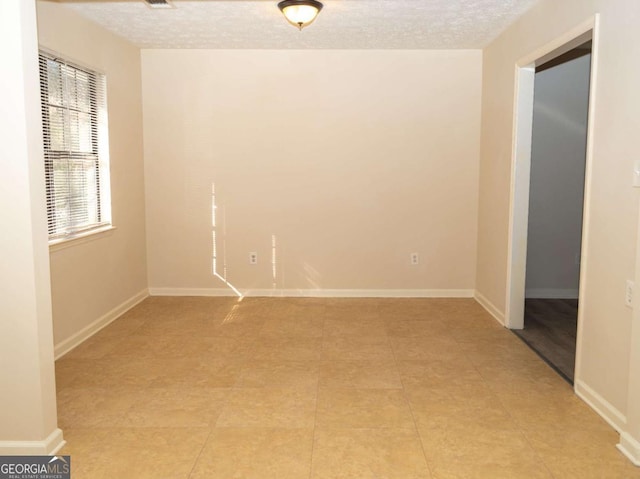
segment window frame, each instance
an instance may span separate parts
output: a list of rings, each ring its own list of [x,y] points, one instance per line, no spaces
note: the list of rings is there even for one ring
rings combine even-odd
[[[101,70],[87,66],[62,54],[40,46],[38,51],[39,77],[41,92],[40,101],[41,105],[47,217],[47,228],[50,248],[61,249],[63,243],[78,244],[87,241],[89,236],[96,235],[115,229],[112,223],[110,186],[107,78],[106,74]],[[95,186],[90,189],[95,194],[97,221],[84,225],[71,225],[64,231],[56,231],[56,218],[54,176],[54,167],[56,158],[70,161],[77,160],[91,162],[95,165]],[[48,60],[86,74],[91,79],[88,81],[89,111],[83,111],[79,108],[51,104],[49,100],[49,79],[46,68]],[[52,129],[49,114],[49,107],[63,108],[68,112],[74,111],[77,115],[88,114],[90,120],[91,152],[74,150],[70,147],[63,150],[53,150],[51,146],[51,133]],[[66,115],[62,129],[67,130],[71,124]],[[78,130],[74,134],[80,137]],[[89,194],[83,198],[90,198]]]

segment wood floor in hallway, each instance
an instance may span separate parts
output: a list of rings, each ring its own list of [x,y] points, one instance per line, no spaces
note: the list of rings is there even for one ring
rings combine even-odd
[[[578,299],[525,299],[525,314],[524,329],[512,331],[517,335],[563,376],[572,385],[574,380],[577,329]]]

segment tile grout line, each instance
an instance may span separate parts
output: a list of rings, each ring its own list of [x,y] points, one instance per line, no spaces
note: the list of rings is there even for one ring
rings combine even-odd
[[[315,444],[317,425],[318,409],[320,385],[320,380],[323,362],[324,340],[325,336],[326,316],[326,306],[325,301],[323,301],[322,324],[322,333],[320,347],[320,355],[319,366],[316,388],[314,423],[312,437],[309,472],[309,479],[312,479],[313,471],[313,459]]]
[[[420,434],[411,402],[408,397],[407,393],[400,369],[395,349],[388,334],[386,326],[388,320],[383,318],[385,325],[385,333],[387,333],[387,337],[392,353],[393,359],[402,387],[403,396],[409,408],[414,425],[415,431],[421,446],[427,469],[431,478],[434,477],[431,464],[427,457],[424,444]]]
[[[552,479],[556,479],[556,477],[543,459],[539,454],[536,448],[534,448],[520,423],[516,419],[512,414],[512,413],[504,404],[500,395],[494,391],[494,390],[487,381],[475,362],[472,359],[467,351],[463,351],[464,356],[469,362],[482,380],[484,385],[495,397],[498,402],[502,406],[514,425],[516,426],[518,431],[533,452],[535,457],[539,460]],[[453,338],[459,346],[462,341],[459,341],[455,334],[452,334]]]
[[[233,385],[228,388],[228,394],[221,409],[221,411],[216,418],[215,422],[209,426],[209,432],[198,453],[191,469],[187,478],[187,479],[191,478],[202,454],[206,445],[213,434],[214,431],[217,427],[217,423],[219,419],[228,405],[240,379],[240,375],[245,365],[243,361],[243,366],[240,370],[240,372]],[[204,360],[204,358],[197,358],[200,360]],[[222,339],[228,339],[227,337]]]
[[[209,432],[205,440],[204,440],[199,452],[195,459],[187,477],[187,479],[190,479],[192,476],[204,449],[210,438],[213,432],[214,428],[210,427],[209,428]]]

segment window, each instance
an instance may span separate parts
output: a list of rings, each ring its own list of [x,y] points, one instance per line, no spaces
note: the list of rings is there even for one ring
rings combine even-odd
[[[41,51],[39,57],[43,127],[48,229],[50,241],[60,240],[110,225],[107,119],[106,114],[106,84],[104,76]]]

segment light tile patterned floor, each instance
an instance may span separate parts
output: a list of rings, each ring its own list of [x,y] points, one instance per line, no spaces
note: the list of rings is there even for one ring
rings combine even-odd
[[[640,473],[614,448],[619,436],[572,393],[572,389],[511,333],[501,327],[471,299],[293,299],[173,298],[151,297],[57,362],[59,423],[68,442],[62,453],[72,455],[73,479],[216,478],[294,479],[383,478],[413,479],[640,478]]]

